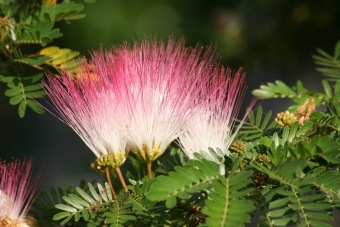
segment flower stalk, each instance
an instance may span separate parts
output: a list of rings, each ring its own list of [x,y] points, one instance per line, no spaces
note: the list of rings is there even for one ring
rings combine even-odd
[[[128,188],[127,187],[124,179],[121,172],[120,168],[119,167],[115,169],[117,175],[122,185],[122,188],[123,186],[125,192],[128,192]]]
[[[110,172],[109,167],[107,167],[105,168],[105,172],[106,178],[108,183],[112,194],[115,200],[116,198],[117,200],[117,194],[116,194],[111,181]]]
[[[152,162],[148,162],[147,164],[147,168],[148,178],[149,180],[152,179]]]

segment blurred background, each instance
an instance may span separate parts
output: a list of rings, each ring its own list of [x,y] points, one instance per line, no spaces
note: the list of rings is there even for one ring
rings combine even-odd
[[[297,79],[301,79],[307,88],[321,91],[320,81],[323,77],[314,70],[314,66],[311,56],[318,46],[331,54],[336,42],[340,37],[340,0],[308,0],[303,1],[283,0],[268,1],[260,0],[205,1],[191,0],[167,0],[163,1],[155,0],[137,0],[133,1],[119,0],[99,0],[93,4],[85,4],[84,12],[87,16],[82,20],[59,24],[64,36],[55,43],[59,46],[79,51],[83,54],[88,56],[88,51],[97,49],[101,46],[110,47],[114,44],[121,44],[125,39],[129,42],[153,34],[165,39],[172,34],[178,37],[185,37],[188,45],[194,45],[198,42],[204,45],[217,44],[220,60],[223,64],[235,69],[242,66],[246,74],[248,89],[244,107],[250,102],[252,90],[267,82],[281,80],[290,85],[294,85]],[[45,175],[43,188],[65,184],[78,185],[81,179],[100,179],[101,176],[88,167],[95,157],[72,130],[50,114],[38,115],[29,111],[24,119],[19,118],[17,112],[17,106],[10,106],[7,97],[3,96],[6,86],[1,83],[0,90],[0,131],[1,157],[22,157],[29,154],[34,157]],[[270,108],[276,111],[283,111],[289,104],[286,100],[276,101],[269,100],[262,103],[266,111]]]

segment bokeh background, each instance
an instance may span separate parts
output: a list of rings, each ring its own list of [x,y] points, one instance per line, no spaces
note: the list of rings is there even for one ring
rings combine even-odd
[[[65,35],[54,43],[61,47],[65,47],[80,51],[83,55],[88,55],[88,51],[97,49],[101,46],[110,47],[114,44],[121,44],[124,40],[131,41],[149,35],[157,35],[157,37],[166,39],[171,35],[178,37],[185,37],[188,45],[194,45],[198,42],[204,45],[217,44],[221,63],[235,69],[242,66],[247,75],[248,91],[244,106],[249,102],[252,90],[269,81],[281,80],[292,86],[298,78],[303,81],[306,87],[316,90],[321,90],[320,81],[323,77],[314,70],[314,65],[311,56],[318,47],[332,53],[336,41],[340,39],[340,0],[276,0],[272,1],[256,0],[205,1],[201,0],[167,0],[163,1],[155,0],[136,0],[132,1],[120,0],[99,0],[93,4],[85,4],[84,12],[86,16],[83,20],[60,24],[61,31]],[[45,176],[43,186],[47,188],[63,184],[78,185],[81,179],[99,179],[101,176],[88,167],[95,157],[72,130],[50,114],[38,115],[30,111],[23,120],[19,118],[17,112],[17,106],[9,106],[7,98],[3,95],[6,86],[0,85],[0,152],[2,157],[22,157],[28,154],[35,157],[37,165],[41,167]],[[269,101],[262,102],[265,109],[284,110],[290,103],[286,101]]]

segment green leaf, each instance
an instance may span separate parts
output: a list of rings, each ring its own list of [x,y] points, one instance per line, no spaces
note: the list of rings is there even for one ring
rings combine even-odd
[[[73,194],[68,194],[68,197],[73,200],[73,201],[79,205],[79,207],[89,207],[90,205],[89,203],[85,201],[81,198]],[[82,209],[84,208],[79,208]]]
[[[79,203],[77,199],[72,198],[68,196],[63,196],[62,198],[63,200],[77,209],[83,209],[84,207]]]
[[[184,199],[190,198],[192,194],[209,187],[209,182],[214,179],[219,178],[219,165],[211,161],[205,160],[191,160],[185,165],[183,167],[179,166],[175,167],[175,171],[171,171],[167,177],[162,175],[156,178],[156,182],[152,185],[149,191],[146,196],[148,200],[155,201],[159,201],[166,200],[167,205],[172,206],[176,203],[176,197]]]
[[[29,98],[34,98],[32,99],[37,98],[43,98],[45,95],[46,97],[46,95],[45,91],[41,90],[42,91],[27,92],[26,91],[26,96]]]
[[[301,137],[303,135],[308,131],[312,129],[313,125],[313,123],[311,122],[306,122],[305,124],[301,126],[301,128],[297,131],[296,135],[297,137]]]
[[[38,103],[32,100],[28,99],[27,101],[26,99],[26,104],[34,111],[39,114],[43,114],[45,112],[44,107],[43,107]]]
[[[36,43],[45,44],[53,41],[53,39],[58,38],[62,36],[62,33],[58,30],[60,29],[53,29],[54,25],[55,24],[46,22],[38,21],[34,21],[28,28],[28,29],[24,31],[21,35],[19,35],[17,40],[14,42],[19,44]]]
[[[43,64],[48,60],[51,58],[47,56],[31,56],[33,57],[19,59],[15,59],[16,62],[24,63],[25,64],[34,66],[38,65],[42,65]]]
[[[326,94],[327,98],[330,99],[333,97],[332,90],[327,80],[322,80],[322,84]]]
[[[10,98],[9,103],[12,105],[16,105],[20,103],[24,100],[24,96],[23,98],[22,94],[20,94],[15,96],[14,96]]]
[[[335,46],[334,53],[334,57],[335,59],[339,59],[340,57],[340,41],[338,41]]]
[[[26,108],[26,104],[25,101],[22,101],[19,106],[18,109],[18,113],[20,118],[23,118],[25,115]]]
[[[97,186],[100,193],[102,199],[106,202],[110,201],[108,199],[107,193],[105,188],[104,190],[104,188],[101,184],[97,183]]]
[[[22,91],[20,87],[15,87],[11,88],[5,91],[5,95],[8,97],[12,97],[18,95],[22,93]]]
[[[84,208],[81,212],[82,216],[85,221],[88,221],[90,217],[89,214],[89,212],[85,209]]]
[[[88,185],[89,191],[90,189],[91,194],[96,201],[98,202],[102,201],[101,200],[99,196],[94,188],[92,184],[89,183]]]
[[[57,213],[57,214],[53,216],[53,220],[56,221],[57,221],[66,217],[68,217],[72,214],[69,212],[59,212],[61,213]]]
[[[247,190],[248,185],[252,182],[248,179],[251,173],[247,171],[243,171],[234,175],[229,175],[226,179],[225,177],[221,177],[212,181],[212,190],[209,194],[209,199],[205,200],[205,206],[202,210],[203,214],[207,215],[205,224],[209,226],[242,226],[246,223],[250,223],[251,218],[250,213],[256,209],[252,201],[242,197],[248,194],[252,191]],[[248,192],[243,192],[244,189]]]
[[[258,139],[269,131],[269,129],[273,129],[275,125],[271,124],[268,127],[268,123],[271,117],[272,113],[271,111],[265,114],[264,119],[262,119],[263,117],[263,113],[262,108],[260,105],[255,112],[256,116],[255,120],[253,111],[250,111],[248,117],[247,121],[243,124],[239,132],[239,134],[242,139],[242,140],[251,141]]]
[[[166,199],[166,203],[165,204],[168,209],[171,209],[175,207],[177,203],[177,201],[176,197],[170,197]]]
[[[252,94],[260,98],[260,99],[275,98],[280,98],[291,97],[296,96],[296,95],[295,91],[294,91],[284,83],[278,80],[274,82],[276,83],[270,83],[270,82],[266,85],[262,85],[261,84],[260,89],[257,89],[253,90]]]
[[[276,219],[271,221],[271,224],[274,226],[287,226],[288,224],[291,220],[291,218],[279,218],[281,219]]]
[[[54,206],[56,207],[55,208],[66,211],[73,213],[78,212],[76,211],[78,210],[73,207],[66,205],[62,204],[58,204]]]
[[[315,69],[320,72],[325,76],[329,78],[326,79],[333,81],[335,80],[335,81],[340,79],[340,58],[339,60],[340,52],[340,41],[338,41],[335,47],[334,52],[334,56],[332,56],[324,51],[320,49],[317,49],[318,55],[313,55],[314,63],[320,66]],[[328,93],[326,90],[326,93],[327,97],[330,97]]]
[[[75,14],[67,16],[63,19],[68,20],[76,20],[84,18],[86,15],[84,14]]]
[[[64,225],[65,224],[71,220],[72,216],[69,216],[63,220],[60,224],[60,225]]]
[[[40,83],[36,84],[34,84],[26,86],[25,87],[25,91],[27,92],[38,91],[42,90],[42,84]]]
[[[80,196],[88,202],[88,203],[92,204],[96,203],[95,202],[85,191],[78,187],[77,186],[76,190]]]

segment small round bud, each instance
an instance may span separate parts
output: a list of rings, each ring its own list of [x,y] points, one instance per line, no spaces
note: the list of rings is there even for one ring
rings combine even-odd
[[[230,147],[230,149],[231,151],[236,152],[241,154],[245,152],[246,150],[246,146],[244,142],[243,144],[243,142],[239,140],[234,140]]]
[[[260,154],[258,158],[260,162],[265,163],[270,163],[271,161],[269,157],[270,156],[268,156],[265,154],[261,154],[261,156]]]
[[[282,127],[289,126],[289,127],[293,125],[293,123],[297,121],[297,118],[295,114],[288,111],[286,111],[278,113],[276,118],[275,119],[276,122]]]

